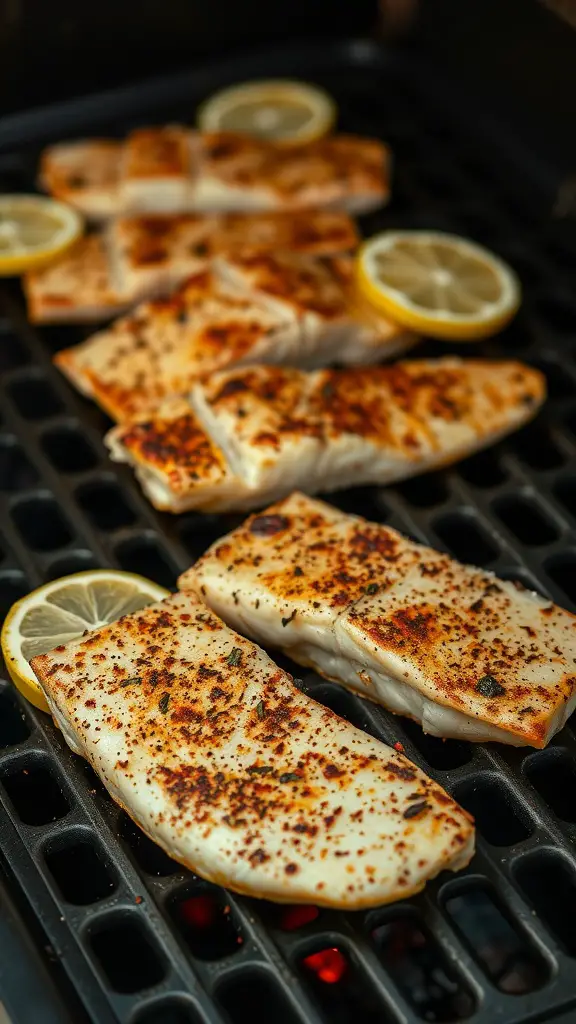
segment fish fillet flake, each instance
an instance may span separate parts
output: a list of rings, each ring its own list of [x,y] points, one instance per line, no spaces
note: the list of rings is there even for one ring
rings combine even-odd
[[[177,595],[33,660],[33,667],[69,746],[88,759],[113,797],[165,852],[203,877],[241,893],[284,902],[298,901],[351,909],[382,904],[415,893],[442,869],[459,870],[473,854],[474,833],[469,816],[437,785],[399,753],[367,735],[304,695],[262,650],[224,625],[192,592]]]

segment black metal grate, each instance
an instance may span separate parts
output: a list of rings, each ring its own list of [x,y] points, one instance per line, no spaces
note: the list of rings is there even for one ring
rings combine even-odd
[[[157,1024],[338,1022],[470,1021],[479,1024],[572,1020],[576,1011],[576,857],[576,735],[570,721],[545,752],[442,741],[310,675],[305,682],[311,694],[374,735],[404,745],[406,752],[478,817],[478,852],[468,872],[435,880],[423,894],[400,905],[355,915],[268,904],[230,895],[182,870],[149,841],[111,801],[89,767],[71,754],[49,720],[19,699],[7,681],[0,682],[0,846],[87,1010],[94,1020]],[[366,44],[273,54],[149,88],[26,122],[22,131],[46,138],[81,131],[124,130],[142,120],[189,116],[197,101],[224,81],[264,74],[300,75],[328,87],[341,104],[342,127],[388,138],[397,153],[394,198],[389,209],[365,219],[366,232],[401,225],[444,228],[468,233],[515,263],[527,288],[520,317],[497,341],[473,352],[519,356],[544,368],[552,396],[539,420],[517,435],[453,469],[385,490],[359,488],[331,497],[336,504],[381,521],[547,594],[570,608],[576,601],[576,301],[568,290],[568,272],[576,254],[548,224],[550,205],[534,168],[469,114],[460,125],[439,101],[427,76],[404,60],[393,60]],[[51,353],[89,333],[70,327],[35,330],[26,324],[20,292],[9,284],[0,290],[0,528],[0,611],[39,582],[91,566],[121,565],[173,587],[177,573],[241,517],[189,514],[174,519],[155,513],[143,500],[128,471],[113,468],[100,442],[106,417],[71,391],[50,364]],[[30,188],[36,154],[31,148],[8,152],[6,138],[23,143],[13,123],[6,137],[0,122],[0,187]],[[427,352],[447,351],[430,343]]]

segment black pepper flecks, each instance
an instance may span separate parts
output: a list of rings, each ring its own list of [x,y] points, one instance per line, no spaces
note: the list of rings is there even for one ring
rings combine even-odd
[[[430,806],[426,801],[421,801],[410,806],[403,812],[403,817],[406,819],[410,819],[415,817],[426,810],[428,810]]]
[[[280,515],[261,515],[252,520],[249,528],[251,533],[262,536],[272,536],[288,528],[289,522],[287,517]]]

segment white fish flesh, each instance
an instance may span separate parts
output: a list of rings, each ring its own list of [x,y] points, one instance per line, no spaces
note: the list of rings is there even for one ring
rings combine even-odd
[[[474,833],[470,817],[442,789],[402,755],[364,733],[304,695],[262,650],[227,627],[192,594],[179,594],[33,660],[33,666],[55,718],[71,748],[88,759],[110,793],[146,833],[172,857],[201,876],[234,891],[281,902],[303,902],[348,909],[379,905],[414,894],[442,869],[462,869],[473,855]]]
[[[286,495],[296,488],[312,493],[368,483],[391,483],[456,461],[490,444],[529,420],[546,397],[543,375],[529,367],[510,361],[461,360],[448,357],[436,360],[412,360],[389,366],[306,372],[300,370],[260,365],[216,374],[193,385],[189,398],[170,401],[140,421],[114,428],[106,439],[114,459],[132,464],[145,493],[156,507],[175,512],[198,508],[215,511],[252,508]]]
[[[87,322],[110,319],[140,301],[167,295],[189,277],[208,269],[215,256],[256,255],[286,251],[317,255],[330,255],[353,251],[358,243],[358,233],[352,217],[342,211],[308,210],[290,213],[141,215],[112,218],[103,231],[86,236],[53,263],[23,275],[29,318],[34,323]]]
[[[351,262],[343,257],[320,257],[301,254],[279,253],[214,260],[211,268],[191,278],[168,298],[143,303],[125,317],[76,346],[59,352],[54,361],[81,391],[96,400],[115,421],[126,421],[150,413],[164,398],[188,392],[196,380],[228,367],[268,362],[307,366],[353,361],[371,363],[404,350],[415,342],[412,335],[377,314],[364,315],[351,304],[345,276]],[[251,285],[242,275],[247,266],[258,281]]]
[[[337,135],[289,149],[271,142],[228,133],[202,135],[189,129],[175,125],[135,130],[124,142],[90,139],[48,147],[42,155],[39,176],[42,187],[55,197],[70,203],[89,217],[98,220],[127,213],[243,212],[297,210],[323,206],[356,214],[378,207],[388,199],[390,154],[386,146],[379,141],[351,135]]]
[[[298,493],[294,495],[247,520],[241,527],[216,542],[179,581],[179,587],[197,589],[210,607],[230,625],[260,642],[277,646],[298,662],[401,715],[416,719],[425,731],[441,737],[544,747],[576,707],[576,617],[536,594],[411,541],[390,528],[343,512]]]

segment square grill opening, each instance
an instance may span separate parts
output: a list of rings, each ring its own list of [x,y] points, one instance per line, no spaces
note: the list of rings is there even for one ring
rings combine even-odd
[[[226,1013],[232,1024],[272,1024],[302,1024],[302,1018],[288,999],[283,989],[268,971],[246,968],[227,977],[216,989],[216,999]]]
[[[166,964],[150,933],[141,920],[136,919],[135,914],[121,916],[117,915],[108,915],[90,930],[90,942],[94,955],[112,988],[119,993],[133,993],[153,987],[161,982],[166,973]]]
[[[481,966],[492,983],[503,992],[513,995],[527,994],[542,987],[550,977],[550,966],[491,890],[483,882],[467,885],[456,882],[446,886],[442,893],[443,904],[455,927],[462,936],[472,955]]]
[[[321,1011],[323,1018],[335,1024],[346,1024],[358,1015],[365,1024],[386,1024],[394,1019],[387,1014],[367,975],[352,960],[348,952],[324,938],[316,940],[315,945],[299,961],[300,974],[313,1000]]]
[[[70,811],[70,803],[52,765],[40,758],[27,759],[11,763],[0,774],[1,783],[21,821],[27,825],[42,826],[63,818]]]
[[[543,921],[566,954],[576,958],[576,930],[574,926],[576,911],[576,873],[573,867],[562,855],[551,850],[543,850],[527,854],[514,861],[512,867],[516,881],[538,916]]]
[[[117,880],[113,869],[106,859],[95,836],[82,832],[64,832],[49,843],[44,852],[44,859],[64,899],[69,903],[81,906],[98,902],[111,895],[117,886]]]
[[[533,826],[524,810],[517,802],[509,787],[502,780],[489,776],[480,776],[455,786],[454,796],[475,818],[477,829],[488,842],[495,846],[509,846],[520,842],[530,836],[533,830]]]
[[[427,1021],[439,1022],[456,1022],[470,1017],[475,1009],[475,999],[455,965],[448,960],[439,945],[425,927],[416,914],[402,913],[395,916],[390,915],[378,922],[378,917],[374,918],[371,927],[371,935],[380,960],[404,998],[420,1018]]]
[[[233,918],[230,903],[224,891],[215,887],[208,889],[188,886],[178,892],[170,899],[169,912],[180,934],[193,956],[200,960],[215,961],[234,954],[239,950],[244,941],[240,926]]]
[[[30,729],[28,721],[12,689],[4,686],[0,691],[0,749],[9,747],[24,742],[30,734]]]

